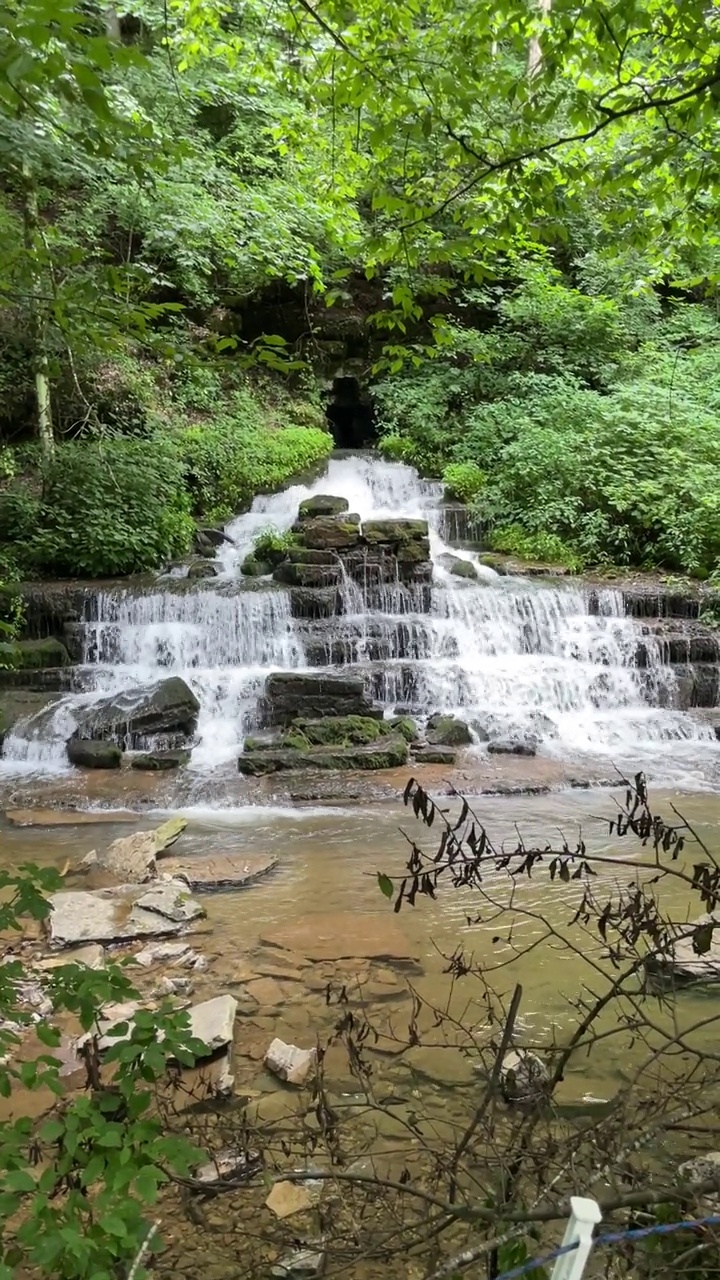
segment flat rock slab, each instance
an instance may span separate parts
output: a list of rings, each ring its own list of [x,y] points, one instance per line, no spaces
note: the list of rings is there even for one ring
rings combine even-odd
[[[313,914],[293,923],[263,931],[260,941],[264,945],[297,952],[313,961],[349,958],[383,959],[401,961],[417,961],[416,948],[410,943],[391,914],[374,916],[359,916],[349,913]]]
[[[225,1047],[232,1042],[235,1020],[238,1004],[234,997],[227,993],[194,1006],[189,1011],[191,1036],[200,1040],[213,1052]]]
[[[181,919],[171,919],[160,910],[160,901],[154,899],[152,909],[146,909],[138,906],[138,899],[149,896],[147,886],[131,885],[93,891],[75,891],[61,892],[50,896],[51,912],[48,925],[50,941],[60,946],[70,946],[92,942],[106,943],[130,940],[146,936],[161,937],[178,933],[188,919],[188,902],[186,886],[175,886],[175,893],[168,896],[168,905],[175,908],[179,900],[184,899],[185,909]],[[195,916],[204,914],[200,905],[194,902]]]
[[[281,1220],[313,1208],[316,1200],[311,1191],[301,1184],[287,1181],[276,1183],[265,1202],[266,1206]]]
[[[201,891],[222,888],[240,888],[251,884],[268,874],[278,865],[278,859],[269,856],[248,858],[241,855],[215,855],[208,858],[193,856],[183,858],[171,857],[162,859],[160,867],[174,879],[185,881],[190,889]]]
[[[682,928],[682,933],[674,942],[672,956],[651,956],[647,962],[647,968],[650,973],[659,975],[670,982],[674,981],[682,985],[693,983],[720,983],[720,911],[711,915],[705,914]],[[710,943],[701,955],[694,950],[693,936],[698,929],[709,931],[709,937],[703,940]]]
[[[26,809],[18,808],[5,810],[4,816],[13,825],[24,827],[46,826],[48,827],[124,823],[138,822],[137,814],[130,812],[69,810],[59,809]]]
[[[61,954],[39,960],[37,966],[43,970],[52,970],[65,965],[76,964],[95,970],[105,967],[105,951],[101,945],[95,943],[65,951]]]
[[[154,886],[137,899],[136,908],[141,911],[157,913],[164,918],[182,925],[191,922],[205,914],[204,909],[190,897],[186,886],[180,882],[169,882]]]
[[[315,1066],[317,1059],[317,1050],[313,1048],[308,1050],[289,1044],[276,1037],[269,1047],[265,1057],[265,1064],[268,1069],[282,1080],[293,1085],[302,1086]]]

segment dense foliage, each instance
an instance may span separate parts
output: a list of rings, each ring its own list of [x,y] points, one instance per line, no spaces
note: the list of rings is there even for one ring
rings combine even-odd
[[[328,451],[318,389],[339,372],[377,380],[375,399],[385,451],[444,477],[449,494],[481,504],[496,546],[580,563],[621,561],[708,573],[717,564],[716,435],[719,327],[714,314],[718,261],[716,149],[720,87],[720,34],[716,13],[698,1],[638,0],[580,10],[569,0],[410,6],[287,0],[269,10],[262,0],[135,0],[123,13],[96,0],[9,0],[0,10],[0,232],[9,249],[0,268],[0,432],[7,445],[0,516],[3,566],[25,573],[123,573],[155,566],[187,549],[194,518],[222,519]],[[282,415],[272,383],[253,384],[250,370],[260,364],[287,383]]]

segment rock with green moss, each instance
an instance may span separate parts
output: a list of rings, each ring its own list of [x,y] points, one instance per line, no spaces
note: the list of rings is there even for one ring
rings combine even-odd
[[[304,547],[293,547],[288,549],[287,558],[290,562],[301,564],[328,565],[336,565],[338,561],[338,556],[336,551]]]
[[[439,557],[439,564],[448,572],[455,576],[475,580],[479,577],[476,566],[470,561],[461,557],[449,553],[445,553]]]
[[[429,744],[453,747],[457,747],[470,744],[473,740],[471,731],[466,722],[461,719],[451,715],[444,715],[439,713],[430,717],[427,724],[427,739]]]
[[[257,577],[266,576],[272,573],[272,565],[268,562],[259,560],[254,555],[250,554],[243,559],[241,566],[241,572],[244,576],[251,577]]]
[[[334,745],[348,746],[369,744],[393,733],[388,721],[357,715],[342,716],[314,719],[302,718],[296,719],[291,727],[291,732],[302,736],[308,744],[313,746]]]
[[[63,667],[70,665],[70,657],[66,646],[58,639],[52,637],[45,639],[28,640],[12,643],[7,642],[0,644],[0,663],[10,668],[25,670],[34,670]]]
[[[374,519],[365,521],[362,526],[362,534],[365,541],[369,544],[386,543],[394,546],[417,539],[428,539],[428,521],[417,519]]]
[[[349,503],[345,498],[328,495],[316,495],[301,502],[298,512],[298,520],[304,520],[318,517],[331,516],[338,516],[349,511]]]
[[[301,543],[309,548],[324,550],[348,548],[359,544],[361,536],[359,518],[350,516],[335,517],[331,516],[320,516],[301,521],[298,526]]]
[[[339,584],[340,579],[340,568],[337,562],[332,564],[296,563],[286,559],[273,570],[273,580],[287,585],[314,588],[321,588]]]
[[[416,723],[412,717],[405,715],[399,716],[395,715],[384,723],[389,726],[393,732],[398,733],[409,743],[413,743],[417,741],[419,737],[419,731]]]
[[[208,559],[199,558],[192,561],[188,564],[187,575],[188,579],[208,579],[218,576],[220,571],[219,566],[214,562]]]
[[[238,771],[248,776],[258,776],[285,771],[313,769],[328,771],[373,771],[398,767],[406,763],[408,756],[408,744],[403,738],[387,736],[375,743],[363,746],[337,747],[333,749],[326,747],[312,747],[307,750],[287,748],[243,753],[238,760]]]
[[[122,762],[122,750],[113,743],[94,740],[87,740],[80,738],[70,738],[66,744],[67,755],[70,763],[78,767],[93,769],[115,769],[120,767]]]

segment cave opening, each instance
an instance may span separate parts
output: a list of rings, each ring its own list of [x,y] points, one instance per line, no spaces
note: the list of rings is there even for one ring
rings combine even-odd
[[[357,378],[348,376],[338,376],[333,379],[331,395],[326,410],[326,414],[336,447],[342,449],[355,449],[367,447],[375,442],[377,435],[373,405],[368,395],[363,391]]]

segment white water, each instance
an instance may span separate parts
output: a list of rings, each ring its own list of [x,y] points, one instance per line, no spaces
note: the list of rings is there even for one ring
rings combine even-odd
[[[412,468],[365,455],[333,459],[318,481],[255,500],[252,510],[227,526],[231,542],[219,549],[224,577],[195,591],[98,594],[97,621],[86,624],[85,661],[90,692],[64,698],[55,712],[25,724],[5,742],[3,768],[12,771],[65,769],[64,741],[75,726],[73,711],[102,694],[148,685],[170,673],[182,675],[199,697],[201,710],[191,766],[205,773],[236,758],[268,672],[317,664],[318,642],[358,666],[388,709],[409,701],[420,716],[439,710],[457,711],[482,735],[503,736],[532,733],[549,752],[606,755],[618,763],[668,755],[699,758],[717,748],[711,731],[689,714],[660,708],[673,706],[675,677],[647,636],[647,668],[641,672],[633,664],[638,636],[637,624],[624,616],[620,593],[602,591],[598,615],[589,615],[589,596],[581,589],[499,577],[467,551],[452,552],[477,564],[479,582],[456,578],[440,566],[437,559],[450,549],[441,537],[440,485],[419,480]],[[434,572],[432,592],[396,583],[379,588],[345,579],[341,585],[342,614],[321,624],[292,619],[289,593],[262,581],[256,590],[236,590],[240,564],[260,529],[289,529],[302,499],[320,492],[344,497],[360,518],[428,518]]]

